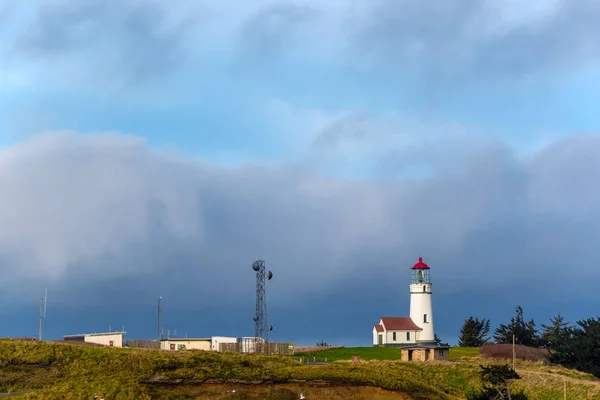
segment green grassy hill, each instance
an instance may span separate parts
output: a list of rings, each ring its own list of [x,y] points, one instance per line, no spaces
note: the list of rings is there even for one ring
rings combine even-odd
[[[359,356],[363,360],[400,360],[400,353],[397,348],[389,347],[356,347],[352,348],[338,347],[316,352],[298,352],[292,357],[296,359],[305,359],[307,358],[311,360],[332,362],[340,360],[351,360],[353,356]]]
[[[454,361],[423,363],[404,363],[399,361],[391,348],[341,348],[326,350],[332,363],[325,365],[302,365],[292,357],[241,355],[193,351],[173,352],[146,350],[86,347],[67,344],[0,340],[0,393],[30,390],[38,390],[27,395],[13,398],[47,399],[91,399],[94,393],[102,394],[106,400],[129,399],[297,399],[299,391],[305,393],[307,400],[354,398],[361,399],[465,399],[465,392],[479,388],[478,365],[489,360],[482,360],[475,349],[450,349]],[[598,380],[589,375],[538,363],[518,362],[517,372],[524,378],[517,383],[516,388],[525,390],[530,399],[562,399],[563,380],[567,382],[569,398],[600,399],[600,385]],[[349,361],[354,354],[360,356],[362,361],[356,365]]]
[[[356,347],[352,348],[338,347],[325,350],[321,350],[316,352],[298,352],[292,357],[296,359],[307,359],[325,362],[332,362],[340,360],[351,360],[353,356],[358,356],[362,360],[400,360],[400,352],[398,348],[390,347],[374,347]],[[451,361],[458,360],[464,358],[475,357],[479,355],[479,348],[453,348],[449,355]]]

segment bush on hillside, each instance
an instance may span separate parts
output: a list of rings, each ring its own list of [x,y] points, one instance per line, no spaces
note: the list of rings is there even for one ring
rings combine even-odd
[[[549,363],[549,350],[521,345],[515,345],[515,355],[517,359],[529,361]],[[486,357],[491,358],[506,359],[511,360],[513,356],[513,346],[510,344],[488,344],[480,348],[480,354]]]
[[[515,399],[522,400],[526,400],[527,396],[522,392],[512,393],[511,387],[515,380],[521,379],[521,377],[511,368],[507,365],[493,365],[480,365],[480,376],[483,383],[483,390],[477,393],[467,395],[468,400],[491,400],[506,399],[511,400]]]

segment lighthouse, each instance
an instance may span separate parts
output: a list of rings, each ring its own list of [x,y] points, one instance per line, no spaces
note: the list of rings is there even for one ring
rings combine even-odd
[[[422,343],[435,343],[432,307],[432,285],[430,277],[430,267],[424,263],[422,257],[419,257],[418,261],[411,269],[410,300],[410,318],[421,330],[418,336],[417,342]]]
[[[433,324],[432,303],[432,285],[430,277],[430,267],[419,257],[418,262],[411,267],[410,300],[410,317],[391,317],[385,316],[380,318],[378,323],[372,327],[373,345],[378,347],[385,346],[395,346],[400,348],[402,361],[448,360],[450,347],[446,344],[441,344],[436,341]]]

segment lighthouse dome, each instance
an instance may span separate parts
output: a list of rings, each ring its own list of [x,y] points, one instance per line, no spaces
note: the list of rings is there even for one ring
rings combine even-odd
[[[430,269],[430,268],[427,264],[422,261],[422,257],[419,257],[418,262],[410,269]]]

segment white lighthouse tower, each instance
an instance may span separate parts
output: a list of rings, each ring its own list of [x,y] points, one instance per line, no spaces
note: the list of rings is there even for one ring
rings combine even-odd
[[[410,287],[410,317],[417,326],[423,330],[418,333],[417,343],[435,343],[432,308],[432,302],[431,298],[432,292],[432,284],[430,278],[430,267],[422,261],[420,256],[418,261],[412,268],[411,275],[412,281]]]

